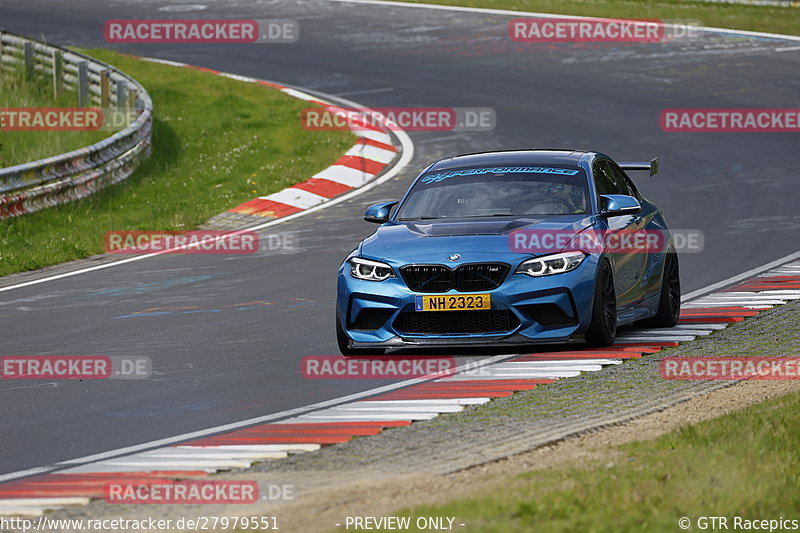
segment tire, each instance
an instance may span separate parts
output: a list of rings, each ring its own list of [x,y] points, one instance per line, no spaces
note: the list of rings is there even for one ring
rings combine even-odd
[[[681,293],[678,258],[676,252],[672,251],[665,255],[664,269],[662,275],[662,285],[659,300],[659,304],[657,312],[653,317],[641,321],[636,324],[646,327],[664,328],[673,327],[678,323],[680,312],[680,303]]]
[[[362,349],[352,348],[349,346],[350,340],[344,331],[340,323],[337,312],[336,319],[336,330],[337,342],[340,353],[345,356],[358,356],[381,355],[385,355],[385,350],[376,348],[372,349],[368,348]]]
[[[617,326],[617,315],[616,296],[612,272],[609,263],[605,261],[601,265],[596,279],[592,309],[592,319],[585,336],[586,343],[593,347],[611,346],[615,341]]]

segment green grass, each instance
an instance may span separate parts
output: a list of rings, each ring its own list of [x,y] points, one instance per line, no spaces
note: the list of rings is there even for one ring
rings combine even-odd
[[[490,488],[479,489],[467,499],[456,500],[442,505],[428,505],[392,513],[396,516],[412,516],[412,525],[419,516],[455,516],[456,524],[465,523],[458,531],[487,533],[546,532],[679,532],[678,520],[685,516],[693,521],[692,530],[698,530],[696,519],[702,516],[727,516],[732,530],[732,516],[748,519],[800,519],[800,417],[800,395],[792,394],[764,402],[713,420],[679,429],[654,440],[638,442],[614,448],[611,457],[577,466],[562,466],[551,470],[522,473]]]
[[[103,50],[88,50],[88,54],[116,66],[138,80],[146,87],[154,102],[153,154],[128,180],[103,190],[86,199],[0,222],[0,275],[38,268],[103,252],[103,235],[109,230],[189,230],[213,216],[256,196],[268,194],[304,180],[328,166],[353,144],[351,132],[306,131],[300,126],[300,111],[309,104],[267,87],[237,81],[207,73],[147,62]]]
[[[402,0],[412,2],[471,7],[476,7],[600,17],[618,18],[699,19],[705,26],[730,28],[783,34],[800,35],[800,8],[709,3],[674,0],[531,0]]]
[[[0,131],[0,168],[8,167],[60,154],[90,145],[112,134],[114,132],[101,131],[58,132],[54,131]],[[0,72],[0,108],[49,107],[77,107],[77,93],[66,91],[56,99],[53,92],[52,82],[42,74],[38,73],[28,81],[21,70]]]

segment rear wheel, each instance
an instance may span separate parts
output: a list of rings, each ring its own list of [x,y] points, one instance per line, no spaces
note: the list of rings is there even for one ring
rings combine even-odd
[[[617,326],[617,316],[616,293],[610,265],[605,261],[601,264],[595,285],[591,323],[585,337],[587,344],[591,346],[608,346],[614,343]]]
[[[380,355],[385,355],[385,349],[369,348],[352,348],[349,346],[350,340],[342,328],[337,312],[336,321],[336,330],[337,342],[340,353],[345,356],[357,356]]]
[[[666,254],[662,282],[658,311],[653,317],[639,322],[638,325],[649,327],[673,327],[678,323],[680,312],[681,289],[680,285],[679,268],[677,253],[673,251]]]

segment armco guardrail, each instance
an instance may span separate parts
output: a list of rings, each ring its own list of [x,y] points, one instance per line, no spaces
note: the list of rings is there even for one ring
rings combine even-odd
[[[79,106],[97,105],[103,108],[115,107],[120,110],[135,111],[136,118],[126,128],[91,146],[56,156],[16,166],[0,169],[0,219],[21,215],[47,207],[85,197],[106,186],[123,180],[130,176],[140,162],[150,154],[153,104],[146,90],[135,80],[111,66],[89,57],[66,49],[5,31],[0,31],[0,76],[5,71],[20,69],[29,77],[41,72],[52,76],[54,89],[57,94],[66,87],[76,89]]]

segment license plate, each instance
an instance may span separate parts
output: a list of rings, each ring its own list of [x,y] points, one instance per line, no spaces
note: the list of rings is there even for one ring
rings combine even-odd
[[[456,295],[419,295],[415,296],[415,311],[442,311],[465,310],[486,310],[491,309],[491,294],[458,294]]]

